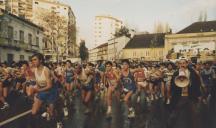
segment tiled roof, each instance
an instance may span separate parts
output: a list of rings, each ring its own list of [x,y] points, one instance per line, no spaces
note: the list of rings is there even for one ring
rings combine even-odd
[[[157,33],[153,34],[145,34],[135,35],[128,43],[125,47],[124,49],[140,48],[147,48],[156,47],[156,48],[160,47],[164,47],[164,45],[165,33]]]
[[[210,21],[200,22],[196,22],[190,25],[177,33],[178,34],[189,33],[193,33],[208,32],[212,32],[214,31],[215,33],[216,29],[216,20],[214,21]]]

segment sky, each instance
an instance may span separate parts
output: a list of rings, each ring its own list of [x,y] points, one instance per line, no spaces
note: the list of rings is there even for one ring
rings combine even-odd
[[[94,47],[93,39],[93,29],[94,17],[97,15],[111,15],[122,20],[125,24],[131,28],[135,29],[139,32],[147,31],[149,32],[153,32],[154,24],[158,22],[168,23],[173,31],[173,32],[177,32],[186,27],[192,23],[198,21],[198,18],[201,11],[206,11],[208,16],[207,20],[216,20],[216,0],[59,0],[62,2],[67,4],[71,6],[74,13],[76,17],[78,32],[78,37],[86,41],[86,46],[90,49]]]

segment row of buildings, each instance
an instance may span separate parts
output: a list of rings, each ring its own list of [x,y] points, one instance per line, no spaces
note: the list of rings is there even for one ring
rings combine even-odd
[[[202,61],[212,60],[216,60],[216,21],[207,21],[205,22],[196,22],[192,24],[180,31],[176,33],[137,33],[130,38],[124,36],[112,39],[103,44],[100,45],[94,48],[89,50],[89,61],[108,60],[115,60],[128,59],[148,61],[164,61],[168,59],[172,59],[173,60],[177,59],[182,56],[189,58],[193,58],[198,59]]]
[[[78,57],[78,48],[76,36],[76,18],[70,6],[59,2],[56,0],[0,0],[0,4],[1,12],[0,21],[1,27],[0,31],[1,35],[0,46],[0,61],[17,61],[21,59],[28,59],[29,56],[35,52],[40,52],[44,54],[47,60],[53,61],[66,59]],[[19,46],[19,44],[29,45],[29,47],[36,47],[37,45],[38,50],[30,49],[26,50],[25,47],[20,46],[20,48],[23,52],[17,50],[12,46]]]

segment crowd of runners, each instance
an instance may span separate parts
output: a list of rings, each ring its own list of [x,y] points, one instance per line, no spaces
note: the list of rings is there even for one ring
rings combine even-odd
[[[112,118],[112,108],[113,96],[120,102],[125,103],[128,109],[128,118],[134,118],[136,115],[134,107],[136,107],[134,103],[131,99],[132,95],[136,97],[136,104],[144,101],[148,103],[160,99],[164,101],[164,105],[171,105],[176,87],[172,87],[173,81],[173,75],[182,67],[186,66],[186,68],[192,71],[191,75],[198,76],[196,81],[200,81],[200,86],[198,86],[200,93],[197,97],[198,102],[209,106],[211,99],[215,99],[216,87],[216,62],[197,62],[193,63],[189,60],[183,58],[174,63],[170,61],[164,62],[149,62],[122,60],[121,62],[103,61],[99,61],[96,63],[73,63],[68,60],[64,62],[56,63],[45,63],[43,54],[36,54],[32,56],[31,61],[21,61],[16,63],[14,62],[10,65],[5,62],[1,63],[0,68],[0,111],[7,110],[10,106],[7,101],[7,97],[12,92],[17,93],[15,94],[25,96],[29,103],[32,103],[32,119],[33,121],[43,105],[46,104],[46,111],[40,115],[48,120],[57,120],[57,128],[61,128],[63,126],[61,121],[63,116],[68,116],[71,108],[69,107],[73,102],[73,100],[79,91],[85,110],[85,114],[91,113],[91,103],[98,99],[102,102],[106,109],[105,114],[107,118]],[[140,97],[144,95],[144,99]],[[213,106],[216,103],[212,103]]]

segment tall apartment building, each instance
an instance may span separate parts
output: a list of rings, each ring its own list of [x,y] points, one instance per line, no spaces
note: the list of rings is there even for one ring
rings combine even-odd
[[[59,49],[57,52],[53,49],[51,48],[55,47],[59,48],[61,46],[51,46],[54,44],[51,42],[44,42],[48,44],[45,45],[45,54],[49,55],[53,55],[55,53],[60,52],[64,54],[62,59],[66,59],[68,57],[77,57],[78,55],[76,40],[76,18],[70,6],[59,2],[55,0],[34,0],[33,7],[33,11],[34,13],[33,18],[33,22],[37,23],[35,24],[41,24],[43,27],[44,25],[40,23],[40,15],[44,12],[49,12],[47,13],[53,12],[58,15],[62,17],[63,17],[66,22],[64,27],[66,30],[64,31],[66,31],[63,37],[59,40],[57,41],[61,42],[63,49],[62,47],[59,52]]]
[[[33,0],[1,0],[0,3],[0,8],[3,9],[4,9],[13,14],[20,17],[24,18],[28,20],[31,20],[33,12],[32,11],[32,6]]]
[[[53,12],[57,15],[64,18],[65,22],[61,24],[63,24],[64,31],[61,37],[59,40],[54,42],[59,42],[62,44],[53,46],[54,44],[51,42],[46,42],[45,40],[45,48],[44,53],[52,57],[50,58],[56,58],[57,55],[54,54],[59,53],[64,57],[60,59],[65,59],[69,57],[76,57],[78,56],[76,40],[76,18],[70,6],[62,3],[58,2],[58,0],[0,0],[0,8],[4,9],[11,13],[15,15],[23,18],[29,20],[34,23],[45,28],[44,34],[50,37],[49,33],[45,33],[47,32],[46,30],[47,26],[40,21],[45,19],[43,19],[43,14],[47,14],[51,12]],[[54,18],[49,18],[52,20],[57,20]]]
[[[94,26],[94,45],[97,46],[106,42],[110,39],[114,37],[115,32],[122,27],[123,23],[122,21],[118,19],[111,16],[106,16],[100,15],[102,16],[97,16],[95,17]]]

